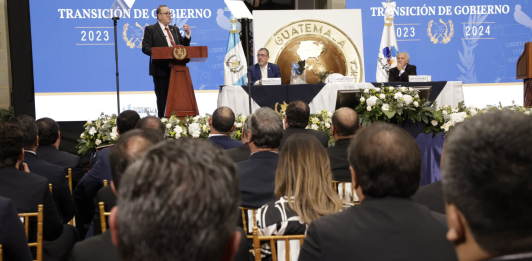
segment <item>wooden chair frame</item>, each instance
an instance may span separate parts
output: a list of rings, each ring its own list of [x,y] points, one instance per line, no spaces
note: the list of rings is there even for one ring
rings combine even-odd
[[[243,223],[243,229],[248,239],[253,239],[253,237],[252,235],[248,235],[248,230],[246,218],[246,211],[250,210],[252,211],[253,219],[253,226],[256,226],[256,210],[258,209],[247,208],[243,207],[239,207],[239,208],[241,211]]]
[[[70,168],[68,168],[68,175],[66,175],[71,193],[71,195],[73,195],[72,176],[72,169]],[[74,218],[70,221],[69,222],[70,225],[75,226],[75,217],[72,217]],[[50,191],[51,189],[51,183],[50,185]]]
[[[105,212],[104,203],[105,202],[99,202],[99,204],[100,220],[102,233],[106,232],[107,228],[107,223],[105,218],[107,215],[107,217],[111,215],[111,213],[109,212]]]
[[[0,261],[3,261],[3,255],[2,244],[0,244]]]
[[[43,205],[41,204],[39,205],[38,206],[38,212],[36,213],[18,213],[19,217],[24,218],[24,223],[27,239],[29,239],[29,217],[37,217],[37,242],[35,243],[28,243],[29,248],[30,247],[35,247],[37,248],[36,255],[36,261],[42,261],[43,249],[43,219],[44,221],[43,212]]]
[[[108,180],[103,180],[103,187],[107,187],[108,185]]]
[[[283,240],[285,241],[285,260],[290,261],[290,246],[289,241],[292,239],[299,239],[300,243],[300,247],[303,243],[304,239],[307,235],[298,235],[276,236],[259,236],[258,227],[254,226],[253,229],[253,244],[255,256],[254,259],[256,261],[261,261],[261,246],[260,241],[269,241],[270,243],[272,258],[273,261],[277,261],[276,241]]]
[[[53,184],[49,183],[49,189],[51,194],[53,194],[52,185]]]
[[[334,188],[335,192],[339,193],[338,192],[338,184],[344,184],[342,185],[343,197],[345,200],[346,196],[346,184],[349,183],[351,184],[351,201],[347,203],[349,203],[354,205],[358,205],[359,203],[358,201],[354,201],[355,190],[354,187],[351,182],[339,181],[333,181]]]

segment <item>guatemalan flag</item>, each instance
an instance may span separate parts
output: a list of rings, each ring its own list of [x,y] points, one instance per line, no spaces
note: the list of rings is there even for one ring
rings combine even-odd
[[[384,14],[385,21],[379,51],[377,67],[376,76],[376,82],[388,82],[389,76],[389,69],[396,67],[397,63],[396,57],[398,53],[398,47],[395,33],[394,24],[394,12],[396,4],[395,2],[382,2],[383,6],[385,10],[385,16]]]
[[[224,63],[224,85],[245,85],[247,76],[247,62],[243,48],[240,39],[238,32],[237,24],[237,20],[232,15],[230,20],[231,24],[229,38],[227,48],[227,52],[225,56]]]

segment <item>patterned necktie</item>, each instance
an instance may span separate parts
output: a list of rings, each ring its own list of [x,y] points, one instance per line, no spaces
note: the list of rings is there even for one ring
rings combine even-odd
[[[168,27],[165,27],[165,29],[167,33],[170,40],[172,46],[176,46],[171,35],[169,30]]]

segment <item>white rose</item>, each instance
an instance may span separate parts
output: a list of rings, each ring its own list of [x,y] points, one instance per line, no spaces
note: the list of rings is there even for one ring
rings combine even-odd
[[[402,87],[399,89],[403,92],[404,92],[408,89],[406,87]]]
[[[443,110],[442,113],[443,115],[447,115],[448,114],[446,110]]]
[[[395,90],[394,89],[394,87],[391,87],[391,86],[387,88],[391,91]]]
[[[364,88],[364,93],[369,93],[369,89],[367,87],[365,90]]]
[[[372,107],[371,106],[367,106],[367,111],[371,111],[372,109]]]
[[[362,96],[360,99],[360,102],[364,102],[365,100],[364,96],[363,98]]]
[[[166,128],[170,129],[172,126],[172,124],[168,123],[166,124]]]
[[[195,123],[198,122],[199,118],[200,118],[200,116],[196,116],[193,118],[193,122]]]
[[[530,111],[526,111],[524,112],[526,115],[530,115]]]
[[[104,120],[102,125],[104,125],[109,122],[106,120]]]
[[[178,134],[183,132],[183,128],[182,128],[179,126],[175,126],[174,130],[176,133],[176,135],[180,135]]]
[[[457,113],[458,111],[457,107],[456,109],[455,107],[453,110],[452,108],[452,113]]]
[[[382,110],[385,111],[389,111],[389,104],[383,104],[382,106]]]
[[[81,133],[80,138],[83,139],[84,137],[84,133]]]
[[[91,127],[90,131],[89,129],[89,134],[92,135],[96,134],[97,132],[95,127]]]
[[[376,89],[375,87],[375,91],[379,92],[380,90],[381,92],[381,89],[377,87]]]
[[[407,95],[404,95],[402,96],[403,100],[407,106],[408,105],[411,103],[412,103],[413,99],[413,97],[409,95],[405,94]]]
[[[366,102],[368,106],[372,106],[371,107],[375,105],[378,99],[378,98],[374,96],[370,96],[367,100]]]
[[[181,134],[177,132],[175,134],[175,139],[179,139],[181,136]]]
[[[414,89],[410,87],[409,88],[408,87],[409,91],[414,91]]]
[[[381,100],[385,99],[385,94],[380,94],[379,97]]]
[[[168,122],[168,119],[167,118],[163,118],[160,120],[164,123]]]
[[[199,134],[200,130],[200,127],[198,123],[191,123],[188,128],[189,133],[194,134],[192,133],[198,132]]]
[[[470,110],[471,116],[474,116],[478,113],[477,110],[473,109]]]
[[[330,128],[331,126],[329,123],[325,123],[325,126],[326,128]]]
[[[318,126],[316,124],[312,124],[311,129],[316,130],[318,130]]]
[[[92,122],[93,121],[89,120],[88,119],[87,124],[92,124]]]
[[[417,99],[419,99],[419,95],[417,93],[414,97]]]
[[[237,123],[236,126],[237,128],[241,128],[242,127],[242,123]]]
[[[434,120],[432,120],[431,123],[433,126],[437,126],[438,125],[438,121]]]
[[[207,133],[208,132],[210,131],[210,127],[208,125],[204,125],[203,128],[203,132]]]
[[[394,98],[399,100],[400,99],[401,99],[403,95],[400,93],[395,93]]]
[[[414,101],[413,105],[416,107],[420,106],[418,105],[420,104],[416,101]]]
[[[101,144],[103,142],[99,139],[96,139],[95,143],[97,146]]]
[[[192,132],[192,137],[195,138],[199,138],[200,134],[200,131],[199,130],[197,131]]]
[[[333,113],[331,112],[327,112],[328,117],[332,117],[333,115]]]

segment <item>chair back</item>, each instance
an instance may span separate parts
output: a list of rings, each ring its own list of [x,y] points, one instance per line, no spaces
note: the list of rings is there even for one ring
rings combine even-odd
[[[3,261],[3,257],[2,244],[0,244],[0,261]]]
[[[30,247],[36,247],[37,251],[36,250],[36,255],[37,261],[42,261],[43,251],[43,219],[44,221],[43,212],[43,205],[41,204],[39,205],[38,206],[38,212],[36,213],[18,213],[19,217],[24,219],[24,223],[27,239],[29,239],[29,218],[32,217],[37,217],[37,242],[33,243],[28,243],[29,248]]]
[[[272,259],[273,261],[277,261],[278,259],[276,247],[276,242],[280,240],[284,240],[285,244],[285,261],[291,261],[290,254],[290,240],[295,239],[299,239],[300,247],[303,243],[304,239],[307,235],[297,235],[275,236],[259,236],[258,227],[254,226],[253,229],[253,234],[252,239],[253,237],[254,257],[255,261],[261,261],[261,241],[269,241],[271,249]]]
[[[100,218],[102,234],[107,231],[107,223],[105,217],[107,217],[111,215],[111,213],[109,212],[105,212],[104,202],[99,202],[99,206]]]
[[[108,181],[107,180],[103,180],[103,185],[104,187],[108,186]]]
[[[355,202],[355,192],[354,187],[351,182],[337,181],[333,181],[334,188],[337,193],[339,194],[340,198],[344,200],[344,205],[352,206],[357,204],[358,206],[359,202],[357,198]]]
[[[72,185],[72,169],[70,168],[68,168],[68,174],[66,175],[71,193],[72,194],[73,194]],[[75,219],[75,217],[73,217],[73,219],[69,221],[69,224],[73,226],[76,226]],[[50,191],[51,189],[51,183],[50,185]]]
[[[239,207],[239,208],[241,211],[242,218],[243,224],[243,229],[248,238],[248,239],[252,239],[254,237],[251,235],[249,235],[247,221],[246,216],[246,212],[248,213],[248,217],[250,212],[252,213],[253,226],[256,226],[256,210],[258,209],[247,208],[243,207]]]
[[[51,194],[53,194],[52,189],[52,185],[53,184],[49,183],[49,189]]]

